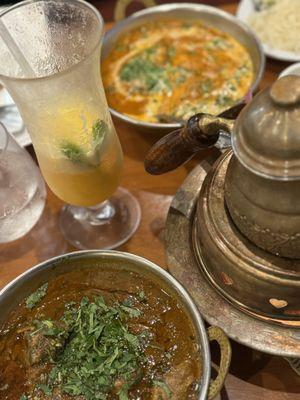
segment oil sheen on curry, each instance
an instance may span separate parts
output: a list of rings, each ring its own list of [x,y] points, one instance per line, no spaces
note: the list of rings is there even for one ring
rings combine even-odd
[[[146,277],[132,272],[109,269],[98,271],[94,269],[75,271],[59,276],[43,284],[14,310],[0,332],[0,400],[168,400],[196,400],[198,391],[198,385],[201,374],[200,354],[191,321],[183,306],[163,288]]]
[[[253,67],[251,59],[246,49],[230,35],[217,29],[209,27],[198,21],[170,19],[151,22],[145,24],[126,33],[118,40],[113,49],[104,60],[102,64],[103,79],[109,104],[112,108],[121,113],[136,119],[149,122],[174,122],[184,120],[198,112],[217,114],[241,100],[248,92],[253,80]]]

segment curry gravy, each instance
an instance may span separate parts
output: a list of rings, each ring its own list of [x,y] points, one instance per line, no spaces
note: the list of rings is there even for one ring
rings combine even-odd
[[[28,361],[28,342],[26,337],[30,332],[34,320],[48,319],[57,320],[63,315],[66,305],[72,302],[79,304],[82,298],[86,297],[91,300],[98,296],[102,296],[107,304],[121,303],[130,297],[132,306],[140,311],[140,316],[132,319],[128,322],[129,330],[133,333],[142,330],[151,332],[151,345],[146,348],[145,353],[147,361],[141,366],[143,373],[142,378],[131,387],[128,395],[128,399],[140,399],[147,400],[168,399],[167,394],[149,380],[149,376],[153,376],[156,380],[165,381],[172,393],[172,400],[196,399],[198,385],[201,374],[201,364],[194,330],[188,315],[176,299],[163,288],[149,279],[133,272],[123,271],[106,268],[99,270],[93,268],[82,271],[75,271],[61,275],[49,281],[45,297],[34,308],[28,309],[23,302],[14,311],[0,331],[0,394],[1,400],[19,400],[25,392],[28,399],[56,399],[55,395],[47,395],[42,392],[38,392],[38,397],[31,397],[30,393],[36,393],[35,387],[46,377],[53,365],[49,361],[32,366]],[[71,399],[85,400],[85,396],[72,396],[62,393],[60,399]],[[118,395],[114,393],[107,393],[107,400],[119,399]]]
[[[102,67],[103,80],[109,105],[117,111],[139,120],[150,122],[172,122],[184,120],[198,112],[217,114],[231,106],[246,95],[250,88],[253,78],[253,66],[249,54],[242,44],[228,34],[217,29],[207,26],[200,21],[190,20],[169,19],[145,23],[145,24],[126,33],[120,37],[107,57],[103,60]]]

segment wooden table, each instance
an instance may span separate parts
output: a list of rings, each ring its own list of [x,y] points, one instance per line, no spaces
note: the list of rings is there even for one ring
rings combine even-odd
[[[115,123],[122,144],[125,157],[125,164],[122,185],[132,191],[139,200],[142,211],[142,220],[137,232],[131,239],[119,249],[143,256],[166,268],[164,252],[164,227],[167,213],[172,197],[184,179],[198,160],[195,160],[171,173],[157,177],[150,176],[144,171],[143,164],[144,157],[151,144],[157,139],[152,136],[144,135],[119,123]],[[290,368],[286,361],[278,357],[272,357],[255,351],[233,342],[233,358],[230,372],[221,396],[223,400],[300,400],[300,379]],[[58,216],[63,203],[48,190],[48,196],[45,210],[41,219],[31,232],[21,239],[15,242],[0,246],[0,288],[15,277],[35,264],[55,255],[76,250],[67,244],[58,228]],[[268,60],[265,76],[261,85],[261,89],[275,80],[279,72],[286,67],[285,63]],[[224,6],[224,0],[220,0],[221,7],[230,12],[234,12],[236,8],[236,2],[227,2]],[[218,351],[213,347],[213,359],[218,362]],[[104,2],[99,3],[100,10]],[[214,0],[215,5],[219,1]],[[33,153],[32,148],[28,150]]]

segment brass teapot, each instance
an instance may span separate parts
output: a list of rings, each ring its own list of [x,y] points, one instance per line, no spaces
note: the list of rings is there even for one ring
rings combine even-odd
[[[190,118],[185,127],[164,137],[153,146],[145,159],[145,168],[149,173],[158,174],[170,171],[189,159],[198,151],[215,145],[221,136],[231,136],[231,149],[227,151],[219,158],[206,179],[200,193],[195,219],[195,237],[194,241],[195,253],[210,280],[229,300],[245,310],[257,315],[270,317],[276,319],[290,319],[300,321],[300,108],[300,76],[287,76],[276,81],[272,86],[257,94],[249,104],[240,104],[216,117],[211,115],[199,113]]]

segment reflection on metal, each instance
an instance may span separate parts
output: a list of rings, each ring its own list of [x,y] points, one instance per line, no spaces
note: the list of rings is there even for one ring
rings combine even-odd
[[[300,330],[296,327],[299,321],[277,319],[278,321],[269,317],[248,312],[233,305],[210,284],[200,259],[196,259],[192,243],[195,238],[194,225],[196,229],[203,228],[204,221],[194,224],[196,208],[200,190],[204,190],[203,184],[208,171],[200,165],[193,170],[175,196],[168,215],[166,230],[166,248],[167,260],[170,272],[184,285],[193,297],[201,313],[210,324],[222,327],[229,337],[247,346],[267,353],[290,357],[300,357]],[[238,287],[242,284],[225,271],[221,271],[223,289]],[[281,296],[269,296],[265,303],[272,307],[268,299],[287,300]],[[223,164],[229,161],[231,153],[227,152],[222,158]],[[253,299],[258,295],[259,289],[254,286],[252,290]],[[217,258],[214,266],[217,268],[219,264],[223,262],[223,258]],[[221,193],[216,192],[216,196],[223,202]],[[277,314],[283,309],[273,308]],[[241,267],[236,264],[236,271]],[[246,246],[245,241],[240,244]],[[198,237],[199,241],[204,238]],[[266,254],[261,249],[261,253]]]
[[[299,140],[300,128],[300,77],[294,76],[287,76],[274,82],[272,86],[262,91],[243,109],[238,118],[232,133],[232,144],[235,155],[229,163],[226,177],[225,196],[227,206],[233,220],[238,228],[249,240],[262,249],[281,257],[300,259],[300,144]]]
[[[211,282],[219,291],[223,295],[235,305],[262,318],[272,320],[276,323],[291,326],[300,326],[299,312],[300,306],[300,259],[288,259],[276,256],[259,248],[238,230],[227,210],[225,198],[228,171],[233,159],[232,152],[228,150],[214,165],[209,172],[202,185],[196,212],[192,238],[196,258]],[[224,284],[224,274],[232,281],[232,285]],[[240,208],[244,199],[240,198]],[[257,232],[258,232],[258,225],[254,225]]]

